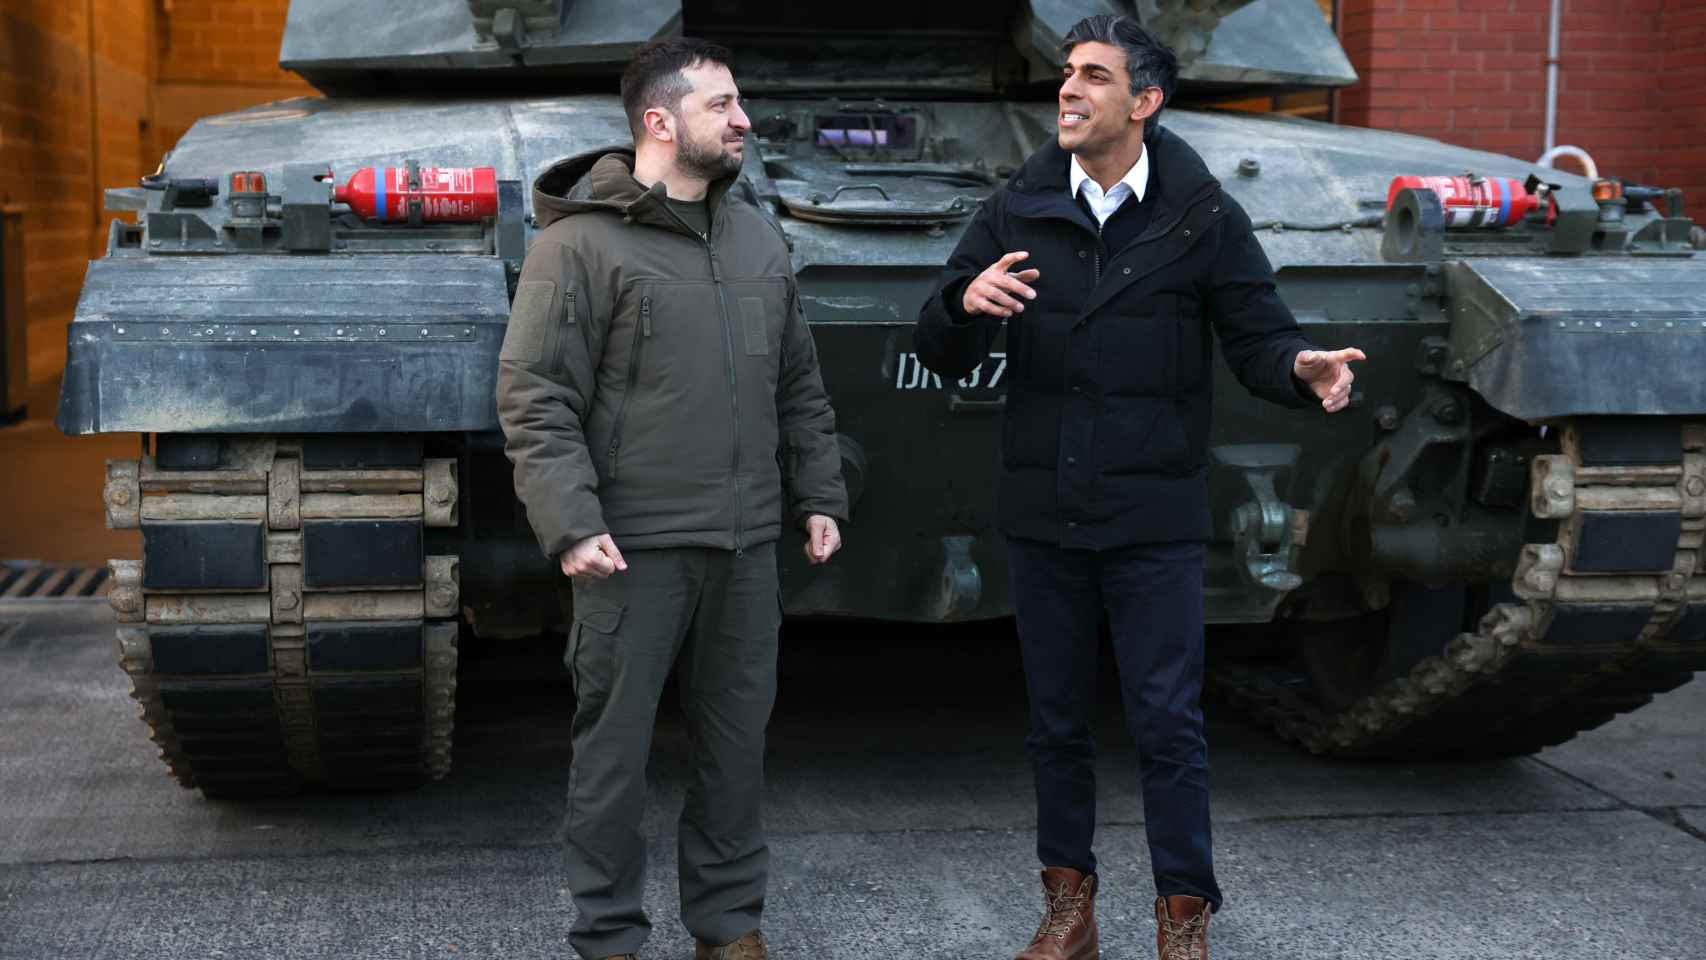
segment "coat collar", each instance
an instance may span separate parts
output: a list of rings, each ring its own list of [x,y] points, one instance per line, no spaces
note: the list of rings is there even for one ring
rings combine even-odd
[[[1149,233],[1164,229],[1204,190],[1218,183],[1195,150],[1165,127],[1157,125],[1146,130],[1144,154],[1149,158],[1151,170],[1149,185],[1156,207]],[[1071,156],[1052,138],[1030,156],[1008,182],[1009,210],[1020,217],[1067,219],[1094,232],[1095,227],[1072,197],[1070,178]]]
[[[1145,197],[1149,180],[1150,152],[1146,147],[1141,151],[1138,159],[1115,186],[1105,193],[1110,194],[1119,189],[1120,184],[1125,185],[1131,192],[1136,201],[1141,203]],[[1091,180],[1090,175],[1085,171],[1076,155],[1071,155],[1069,163],[1069,195],[1076,198],[1086,182]],[[1098,191],[1101,185],[1097,184]]]
[[[633,148],[616,146],[601,148],[559,161],[548,168],[536,179],[534,186],[534,206],[537,226],[542,228],[566,216],[598,210],[620,213],[626,220],[696,237],[668,208],[666,189],[661,182],[645,187],[633,177],[635,159]],[[739,174],[732,174],[711,182],[706,196],[713,224],[718,223],[724,199]]]

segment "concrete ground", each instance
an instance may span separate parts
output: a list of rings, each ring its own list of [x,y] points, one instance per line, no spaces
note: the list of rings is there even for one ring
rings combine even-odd
[[[98,601],[16,601],[0,605],[0,958],[538,958],[571,956],[565,939],[572,916],[555,847],[568,754],[569,690],[549,642],[469,649],[462,669],[455,770],[447,781],[405,795],[305,797],[251,804],[212,803],[171,783],[154,757],[115,662],[108,610]],[[1706,949],[1706,686],[1696,682],[1541,757],[1483,765],[1348,765],[1309,758],[1229,716],[1211,712],[1218,865],[1229,904],[1211,925],[1215,958],[1533,958],[1701,957]],[[784,638],[782,693],[772,728],[768,812],[775,868],[766,924],[777,958],[1006,960],[1034,929],[1038,911],[1021,677],[1008,625],[933,631],[791,624]],[[1150,886],[1131,752],[1111,688],[1102,699],[1102,937],[1107,960],[1153,957]],[[678,712],[666,705],[655,748],[649,905],[656,928],[643,956],[689,958],[692,944],[675,917],[673,820],[681,801],[685,744]]]

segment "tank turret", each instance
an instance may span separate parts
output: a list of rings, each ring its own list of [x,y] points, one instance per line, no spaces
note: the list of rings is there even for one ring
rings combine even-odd
[[[748,93],[841,90],[892,93],[1014,93],[1053,82],[1061,64],[1060,41],[1077,20],[1098,13],[1121,13],[1138,18],[1176,49],[1184,67],[1180,81],[1185,92],[1215,94],[1355,83],[1355,73],[1314,0],[1009,0],[1005,3],[907,3],[888,0],[858,4],[735,3],[719,0],[431,0],[410,5],[406,16],[379,0],[296,0],[290,7],[280,61],[327,93],[468,88],[502,80],[512,94],[517,83],[561,90],[577,83],[606,88],[636,47],[658,37],[682,33],[727,41],[737,55],[736,71]]]

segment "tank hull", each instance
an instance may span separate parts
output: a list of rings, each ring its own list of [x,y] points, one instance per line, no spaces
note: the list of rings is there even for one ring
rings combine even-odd
[[[1557,227],[1532,224],[1473,243],[1424,230],[1403,247],[1382,208],[1393,176],[1530,176],[1532,164],[1410,137],[1272,117],[1170,110],[1166,117],[1252,217],[1285,299],[1312,342],[1367,352],[1348,411],[1281,411],[1252,397],[1218,364],[1207,474],[1215,526],[1205,573],[1205,617],[1212,623],[1273,624],[1219,650],[1215,689],[1310,749],[1353,756],[1528,752],[1632,707],[1706,663],[1701,531],[1706,529],[1706,413],[1706,260],[1670,239],[1680,218],[1635,211],[1613,232],[1581,201],[1587,182],[1545,170],[1564,202]],[[72,329],[58,425],[70,435],[123,430],[154,435],[155,453],[109,477],[108,519],[144,528],[145,555],[115,590],[128,671],[167,757],[223,792],[368,785],[345,753],[302,732],[346,727],[361,712],[314,712],[373,677],[313,661],[314,638],[381,621],[422,640],[416,662],[382,668],[376,704],[417,696],[425,720],[397,735],[421,744],[387,785],[444,772],[455,657],[446,630],[460,620],[482,638],[534,633],[559,620],[560,575],[539,551],[516,499],[494,412],[495,374],[514,276],[531,230],[525,185],[555,160],[627,139],[615,97],[575,96],[523,100],[304,99],[201,121],[167,158],[165,176],[194,179],[253,169],[280,183],[311,167],[491,166],[510,192],[509,222],[484,233],[350,235],[314,253],[232,247],[244,234],[213,206],[206,235],[152,207],[91,266]],[[810,567],[791,538],[780,553],[788,614],[921,622],[994,619],[1013,612],[1004,545],[992,524],[1006,382],[1001,348],[970,378],[946,383],[917,363],[912,322],[971,212],[1053,129],[1047,102],[755,100],[745,176],[781,220],[836,415],[853,514],[836,563]],[[234,723],[270,695],[278,716],[238,753],[295,771],[247,780],[174,731],[199,715],[162,691],[230,691]],[[235,622],[264,656],[237,673],[185,676],[162,669],[159,651]],[[257,574],[241,583],[148,580],[188,555],[216,556]],[[407,535],[410,564],[344,537],[353,522]],[[1639,556],[1604,546],[1628,540],[1650,545]],[[274,509],[300,495],[318,514]],[[1568,496],[1535,499],[1567,474]],[[386,445],[401,442],[412,452],[392,463]]]

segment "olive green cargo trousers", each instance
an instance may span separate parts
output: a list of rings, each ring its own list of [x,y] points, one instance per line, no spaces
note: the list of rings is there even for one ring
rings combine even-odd
[[[565,657],[577,695],[564,841],[569,887],[578,912],[569,940],[582,957],[599,958],[638,951],[651,927],[644,910],[646,771],[658,705],[672,664],[676,668],[689,745],[689,780],[677,838],[682,923],[696,938],[715,944],[728,943],[759,926],[768,878],[768,858],[761,813],[765,732],[774,701],[780,606],[774,541],[741,552],[695,548],[644,549],[625,553],[628,569],[603,580],[579,580],[572,584],[573,616]]]

